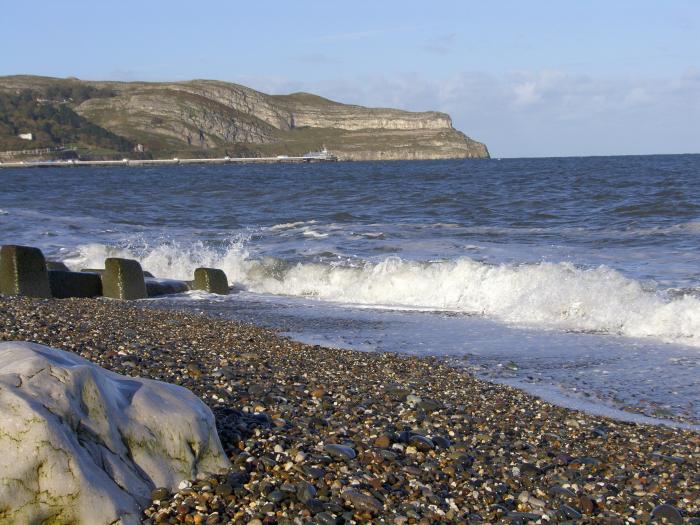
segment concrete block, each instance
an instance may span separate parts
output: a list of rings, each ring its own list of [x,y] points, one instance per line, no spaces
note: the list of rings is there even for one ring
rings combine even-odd
[[[106,271],[103,269],[99,269],[88,268],[84,269],[79,270],[83,273],[92,273],[100,275],[101,275]]]
[[[207,268],[196,268],[194,274],[193,289],[203,290],[212,293],[223,295],[227,295],[229,291],[228,279],[225,273],[221,269]]]
[[[42,298],[51,298],[51,293],[45,259],[42,252],[38,248],[13,245],[5,245],[0,248],[0,293],[7,295],[18,295]]]
[[[102,295],[102,283],[100,275],[93,273],[88,273],[54,270],[49,270],[49,282],[52,295],[56,298],[83,297],[94,297]]]
[[[130,300],[142,299],[147,297],[147,292],[142,268],[138,261],[119,258],[107,258],[105,261],[105,271],[101,274],[103,295],[107,297],[119,299]]]
[[[170,294],[182,293],[191,289],[187,282],[170,279],[159,279],[146,276],[145,281],[148,296],[152,297]]]
[[[46,261],[47,270],[49,271],[54,270],[66,271],[70,271],[66,264],[60,261]]]
[[[96,273],[100,274],[104,273],[104,269],[89,268],[85,268],[80,270],[81,272],[92,273]],[[144,277],[146,277],[155,278],[155,277],[151,272],[144,270],[143,271]]]

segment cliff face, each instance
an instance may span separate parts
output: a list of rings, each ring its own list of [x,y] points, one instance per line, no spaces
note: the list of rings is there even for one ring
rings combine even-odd
[[[115,82],[97,82],[22,76],[0,78],[0,90],[36,89],[51,82],[75,83],[112,91],[112,97],[90,98],[74,106],[76,112],[107,130],[144,145],[153,152],[187,149],[219,149],[235,145],[244,145],[253,152],[263,155],[299,155],[324,145],[340,158],[357,160],[426,159],[488,157],[486,146],[455,130],[448,115],[437,112],[416,112],[342,104],[312,94],[270,95],[236,84],[207,80],[197,80],[173,83]]]

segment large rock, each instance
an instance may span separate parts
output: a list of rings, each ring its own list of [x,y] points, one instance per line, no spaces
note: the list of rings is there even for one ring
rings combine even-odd
[[[2,419],[0,430],[0,523],[121,524],[126,525],[139,523],[141,508],[148,503],[151,490],[155,487],[167,487],[174,491],[181,480],[194,478],[199,472],[218,472],[230,466],[217,435],[213,416],[209,409],[188,390],[178,386],[147,379],[125,377],[108,371],[74,354],[32,343],[0,342],[0,412]]]

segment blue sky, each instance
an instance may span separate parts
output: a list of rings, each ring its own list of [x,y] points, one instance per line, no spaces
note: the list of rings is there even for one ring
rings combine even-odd
[[[273,94],[307,90],[347,103],[449,112],[457,128],[488,145],[495,156],[533,156],[700,152],[700,0],[479,1],[304,1],[139,1],[101,2],[76,0],[21,2],[0,0],[3,47],[0,53],[0,74],[26,73],[92,79],[143,80],[182,80],[192,78],[210,78],[240,82]]]

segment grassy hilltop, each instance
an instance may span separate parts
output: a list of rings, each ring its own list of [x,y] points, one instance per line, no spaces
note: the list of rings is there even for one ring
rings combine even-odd
[[[140,143],[145,151],[137,155],[158,158],[172,156],[191,157],[300,155],[324,145],[340,158],[360,160],[385,159],[424,159],[489,157],[486,146],[455,130],[448,115],[437,112],[415,112],[341,104],[312,94],[268,95],[237,84],[207,80],[167,83],[88,81],[31,76],[0,77],[0,151],[46,147],[75,146],[83,156],[120,158],[134,155],[135,146]],[[17,135],[29,132],[34,133],[35,141],[21,140]]]

